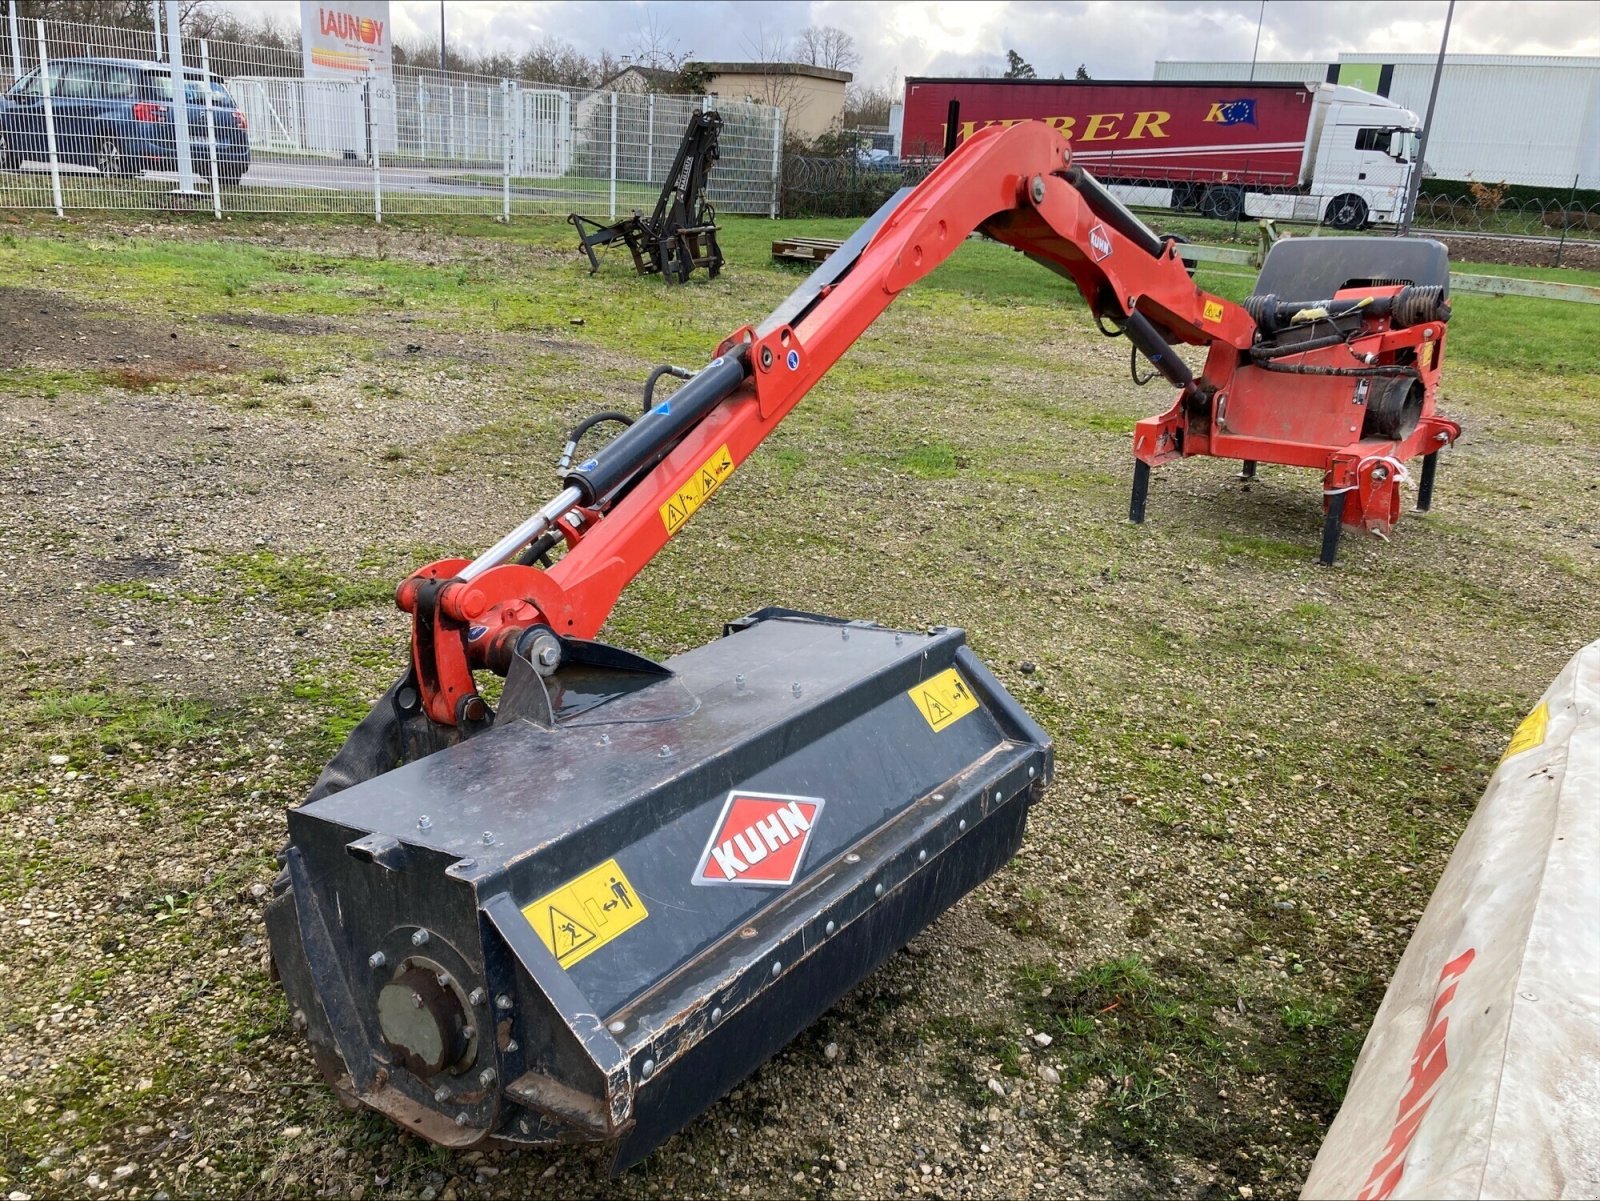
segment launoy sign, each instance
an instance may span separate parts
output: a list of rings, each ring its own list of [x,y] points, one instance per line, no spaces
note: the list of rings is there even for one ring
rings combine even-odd
[[[745,885],[787,887],[796,880],[825,802],[822,798],[759,793],[736,790],[730,792],[693,875],[694,885]]]

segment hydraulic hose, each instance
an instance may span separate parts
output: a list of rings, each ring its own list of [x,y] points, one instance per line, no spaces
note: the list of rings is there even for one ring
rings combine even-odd
[[[648,413],[654,404],[654,390],[660,378],[667,375],[686,381],[694,378],[696,373],[685,368],[669,364],[661,364],[652,370],[647,377],[643,391],[643,412]]]
[[[631,426],[635,419],[632,415],[616,410],[607,410],[595,413],[575,426],[569,434],[558,463],[558,471],[565,472],[570,466],[578,444],[583,436],[596,426],[608,421],[614,421],[626,426]]]

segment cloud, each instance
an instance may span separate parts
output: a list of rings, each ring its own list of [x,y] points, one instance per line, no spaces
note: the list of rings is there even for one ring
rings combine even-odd
[[[838,26],[852,35],[863,60],[854,70],[859,81],[876,85],[907,76],[1004,70],[1006,49],[1015,48],[1043,77],[1072,76],[1080,62],[1097,78],[1149,79],[1156,60],[1249,60],[1261,14],[1261,60],[1335,60],[1342,50],[1373,55],[1436,51],[1446,0],[1417,0],[1403,7],[1388,0],[1268,0],[1263,11],[1258,0],[1069,0],[1051,3],[931,0],[633,0],[447,0],[446,15],[449,39],[476,49],[519,53],[547,35],[563,39],[589,54],[632,55],[638,50],[639,32],[649,21],[679,49],[706,60],[750,58],[755,43],[814,24]],[[1600,55],[1600,0],[1459,0],[1449,48],[1457,53]],[[394,0],[391,12],[397,35],[403,40],[437,39],[439,9],[434,0]],[[283,0],[266,0],[265,6],[295,21],[296,6]]]

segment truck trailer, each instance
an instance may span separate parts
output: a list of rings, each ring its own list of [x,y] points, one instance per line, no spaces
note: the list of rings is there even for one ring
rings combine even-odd
[[[1195,211],[1227,221],[1243,216],[1322,222],[1344,230],[1399,223],[1416,159],[1420,124],[1415,114],[1385,98],[1343,85],[1292,82],[1066,81],[938,78],[911,78],[907,80],[900,152],[902,159],[936,158],[980,129],[1036,118],[1063,132],[1072,142],[1074,156],[1128,204]]]

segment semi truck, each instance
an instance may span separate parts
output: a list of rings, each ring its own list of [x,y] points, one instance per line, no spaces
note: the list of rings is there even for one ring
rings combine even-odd
[[[1193,211],[1228,221],[1244,216],[1321,222],[1344,230],[1399,223],[1416,161],[1420,124],[1415,114],[1385,98],[1343,85],[1298,82],[1068,81],[941,78],[908,78],[899,152],[902,159],[936,158],[980,129],[1036,118],[1061,131],[1071,140],[1075,161],[1089,169],[1126,203]]]

